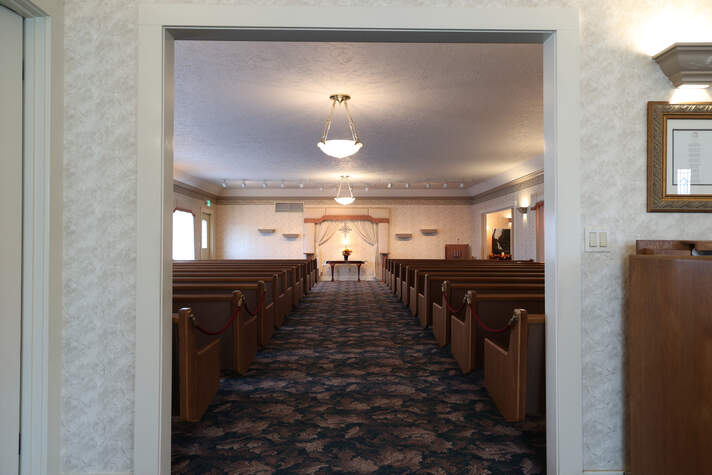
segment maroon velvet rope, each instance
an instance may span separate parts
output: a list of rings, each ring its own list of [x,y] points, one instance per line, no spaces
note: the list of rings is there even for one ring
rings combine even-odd
[[[250,316],[253,317],[258,313],[259,313],[263,305],[265,298],[266,292],[263,291],[263,292],[257,307],[254,313],[250,311],[245,301],[243,304],[245,307],[245,309]]]
[[[447,308],[451,313],[458,314],[465,308],[465,302],[463,302],[463,303],[459,309],[456,309],[452,308],[448,300],[447,296],[445,292],[443,292],[442,297],[445,304]]]
[[[479,325],[485,330],[491,333],[501,333],[507,330],[511,327],[514,320],[510,320],[510,321],[505,327],[498,329],[494,329],[489,327],[482,321],[474,310],[471,303],[469,306],[471,313],[475,318]]]
[[[195,328],[202,333],[206,335],[218,335],[226,331],[229,327],[234,321],[239,314],[241,309],[241,305],[238,305],[230,320],[219,330],[214,332],[206,330],[202,328],[196,323],[194,323],[194,328]]]

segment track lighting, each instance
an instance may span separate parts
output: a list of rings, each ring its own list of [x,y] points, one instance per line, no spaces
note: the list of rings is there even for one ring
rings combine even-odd
[[[426,189],[430,189],[431,188],[431,184],[430,183],[426,183],[425,187]]]
[[[387,188],[390,189],[392,188],[392,183],[389,182],[387,185]]]
[[[448,184],[447,183],[443,183],[442,186],[443,190],[444,189],[448,188]]]
[[[246,182],[243,180],[241,184],[241,186],[243,189],[246,188]]]
[[[285,184],[283,180],[280,184],[280,188],[284,188],[285,186]]]
[[[405,188],[408,189],[410,185],[408,184],[410,183],[405,183]]]
[[[460,183],[459,186],[461,189],[465,187],[465,184],[464,183]]]
[[[299,188],[301,188],[299,189],[304,188],[304,184],[303,183],[299,183]]]
[[[265,182],[263,182],[261,186],[263,187],[261,188],[267,188],[267,183]]]
[[[228,185],[227,184],[226,180],[224,179],[223,179],[221,184],[220,186],[224,189],[226,189]]]

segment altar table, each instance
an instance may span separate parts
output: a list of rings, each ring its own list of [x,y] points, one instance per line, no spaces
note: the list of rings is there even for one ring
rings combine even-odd
[[[334,282],[334,271],[335,265],[352,264],[357,266],[357,273],[359,283],[360,281],[360,269],[361,265],[365,263],[365,261],[359,261],[337,260],[328,260],[326,263],[330,265],[331,271],[331,281]]]

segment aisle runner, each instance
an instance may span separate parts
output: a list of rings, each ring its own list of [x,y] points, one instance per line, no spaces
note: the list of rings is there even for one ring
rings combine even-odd
[[[254,473],[405,472],[498,474],[503,473],[545,473],[545,434],[543,418],[517,424],[502,420],[483,387],[480,371],[462,377],[447,349],[439,349],[429,329],[422,330],[407,310],[380,282],[319,282],[275,334],[268,349],[260,351],[247,377],[223,378],[218,395],[199,424],[173,422],[172,464],[174,473]]]

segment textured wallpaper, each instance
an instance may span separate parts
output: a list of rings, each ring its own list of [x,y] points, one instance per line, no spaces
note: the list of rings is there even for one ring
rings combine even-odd
[[[65,42],[64,311],[61,440],[64,470],[72,472],[118,472],[132,469],[135,321],[137,0],[65,0]],[[586,469],[620,469],[625,466],[624,319],[627,255],[633,251],[635,238],[674,238],[709,239],[712,232],[712,216],[693,214],[647,214],[645,210],[645,105],[648,100],[669,100],[673,88],[650,58],[652,43],[690,40],[689,33],[699,32],[702,24],[712,31],[712,9],[708,0],[404,0],[388,2],[381,0],[246,0],[222,3],[279,5],[446,6],[578,6],[581,20],[581,194],[584,225],[607,227],[611,242],[610,254],[584,254],[582,275],[584,456]]]

